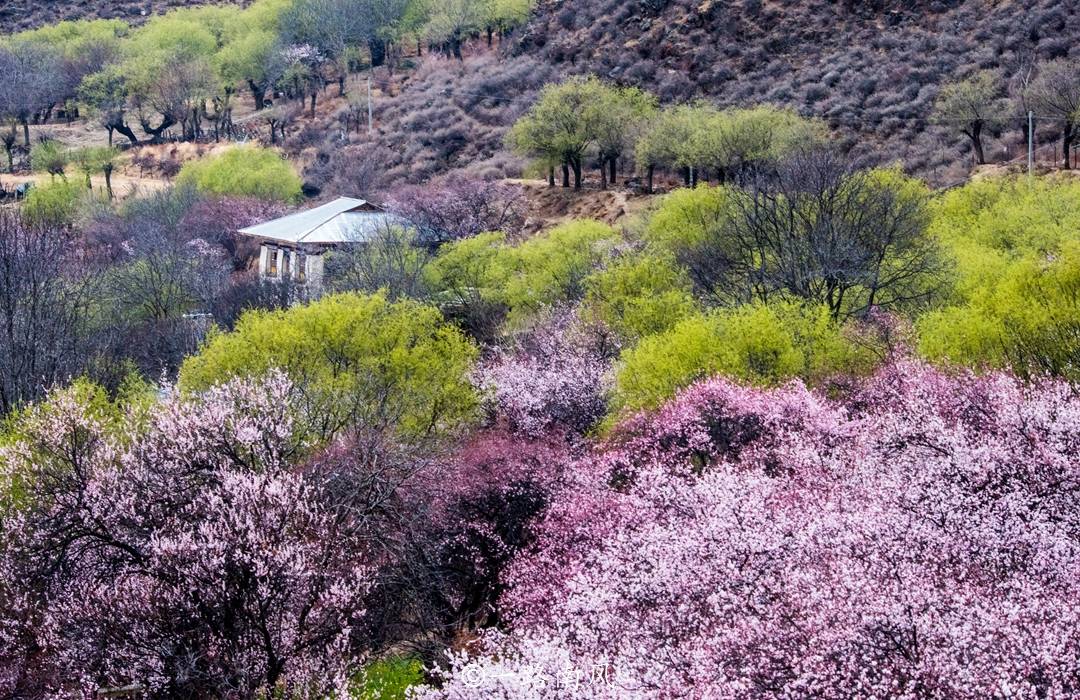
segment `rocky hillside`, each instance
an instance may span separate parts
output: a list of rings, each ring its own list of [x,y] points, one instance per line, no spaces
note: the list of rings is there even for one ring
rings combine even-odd
[[[1067,56],[1080,44],[1080,3],[1057,0],[734,0],[542,0],[531,21],[504,47],[498,61],[480,46],[463,62],[431,60],[379,105],[380,129],[375,140],[360,136],[346,150],[379,160],[393,178],[422,179],[442,170],[468,167],[484,174],[516,175],[520,164],[502,151],[504,128],[528,106],[540,83],[584,72],[651,90],[667,102],[703,98],[725,106],[770,102],[825,119],[861,161],[901,161],[908,169],[943,185],[965,180],[971,168],[966,142],[960,134],[929,122],[932,104],[942,84],[984,68],[999,69],[1007,79],[1029,69],[1033,62]],[[994,163],[1024,156],[1024,138],[1020,123],[988,139],[987,154]],[[344,154],[336,144],[325,154],[328,174]],[[1043,123],[1040,139],[1053,140],[1057,126]]]
[[[932,101],[942,83],[982,68],[998,68],[1010,77],[1032,60],[1057,58],[1075,52],[1080,36],[1080,4],[1058,0],[741,0],[594,0],[590,2],[546,1],[519,41],[517,51],[567,72],[593,72],[611,79],[648,87],[668,101],[704,97],[725,105],[766,101],[793,107],[806,114],[820,116],[847,135],[857,151],[883,150],[887,156],[901,158],[911,169],[942,174],[957,157],[960,140],[926,123]],[[1020,131],[996,145],[999,152],[1019,139]]]
[[[139,22],[141,18],[166,11],[173,8],[195,5],[208,4],[205,0],[3,0],[0,4],[0,33],[11,33],[66,20],[98,18],[109,19],[120,19],[130,22]]]

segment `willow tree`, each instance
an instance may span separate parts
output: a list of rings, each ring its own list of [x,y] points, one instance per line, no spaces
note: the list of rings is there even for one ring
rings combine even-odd
[[[596,148],[602,163],[621,156],[628,149],[634,121],[654,109],[652,97],[635,89],[622,89],[608,84],[593,76],[571,78],[561,83],[546,85],[533,107],[512,127],[507,140],[517,152],[536,158],[549,169],[549,183],[554,183],[553,169],[557,164],[562,166],[564,187],[569,187],[570,172],[573,172],[575,189],[581,189],[583,164],[592,149]]]
[[[1057,119],[1062,123],[1063,168],[1070,169],[1070,153],[1076,134],[1076,128],[1080,114],[1080,61],[1065,59],[1058,59],[1042,65],[1031,87],[1031,99],[1036,110],[1040,115]]]
[[[986,162],[982,139],[984,130],[999,125],[1007,111],[1008,106],[1002,97],[1003,89],[1002,79],[996,71],[983,70],[961,81],[949,83],[942,87],[934,104],[933,120],[960,132],[970,140],[976,163],[982,166]]]

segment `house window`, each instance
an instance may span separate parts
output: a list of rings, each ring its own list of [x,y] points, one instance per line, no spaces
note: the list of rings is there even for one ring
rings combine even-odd
[[[283,277],[289,277],[291,273],[291,261],[292,257],[290,251],[283,251],[283,255],[282,270]]]
[[[307,256],[303,253],[297,253],[296,260],[296,278],[298,282],[306,282],[306,268]]]
[[[267,246],[266,275],[272,277],[276,277],[278,274],[278,253],[277,249],[271,246]]]

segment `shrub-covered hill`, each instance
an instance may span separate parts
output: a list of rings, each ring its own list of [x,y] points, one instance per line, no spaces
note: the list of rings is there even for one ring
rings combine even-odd
[[[479,173],[514,175],[519,163],[502,153],[505,129],[530,103],[540,84],[575,74],[594,73],[604,79],[649,89],[666,102],[703,98],[724,106],[770,102],[823,118],[850,144],[856,157],[901,160],[908,169],[941,185],[965,180],[972,163],[967,141],[961,132],[930,122],[932,105],[942,85],[985,69],[997,69],[1015,94],[1021,75],[1030,74],[1032,64],[1077,53],[1080,37],[1080,3],[1057,0],[882,0],[873,2],[817,0],[542,0],[528,23],[503,45],[498,61],[478,43],[464,61],[428,61],[391,100],[376,105],[381,129],[375,142],[357,145],[367,163],[377,154],[389,177],[421,180],[440,171],[470,166]],[[992,163],[1024,156],[1024,122],[1018,120],[987,140],[987,156]],[[1038,138],[1046,147],[1048,161],[1058,125],[1040,121]],[[340,171],[336,162],[324,171]]]
[[[849,136],[861,152],[877,145],[920,172],[941,171],[962,152],[962,140],[927,122],[933,100],[942,84],[985,68],[1000,69],[1009,79],[1036,61],[1075,54],[1080,34],[1080,4],[1058,0],[769,0],[593,0],[586,2],[546,1],[521,37],[517,50],[568,72],[590,71],[609,79],[647,87],[668,101],[705,97],[726,105],[770,101],[822,117]],[[1018,125],[1006,142],[1018,142],[1022,133]],[[996,155],[1003,156],[1003,144],[998,144]]]
[[[90,19],[120,19],[130,22],[139,22],[141,18],[162,13],[172,8],[209,4],[206,0],[3,0],[0,4],[0,33],[10,33],[39,27],[65,20]],[[240,0],[219,0],[218,4],[245,4]]]

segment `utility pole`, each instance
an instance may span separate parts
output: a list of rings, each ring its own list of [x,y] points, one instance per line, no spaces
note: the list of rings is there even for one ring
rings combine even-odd
[[[371,135],[373,128],[373,115],[372,92],[372,83],[370,73],[367,78],[367,100],[368,122],[368,134]]]
[[[1028,174],[1030,179],[1033,175],[1034,155],[1033,128],[1033,111],[1029,109],[1028,114]]]

